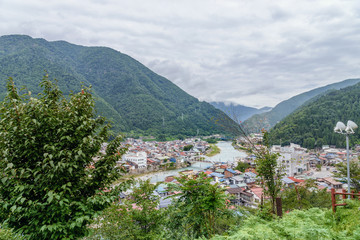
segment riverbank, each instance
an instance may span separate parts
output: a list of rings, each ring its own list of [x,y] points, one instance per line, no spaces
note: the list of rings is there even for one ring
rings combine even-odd
[[[144,180],[150,178],[151,183],[154,183],[164,181],[166,177],[171,175],[175,176],[179,176],[180,171],[190,170],[199,171],[203,170],[210,166],[214,163],[219,162],[223,162],[232,164],[236,164],[237,160],[247,156],[246,152],[240,152],[233,147],[230,142],[219,142],[215,145],[220,151],[219,153],[211,157],[206,156],[202,155],[200,156],[205,158],[205,162],[194,162],[191,166],[168,171],[169,170],[146,173],[138,177],[134,177]]]
[[[206,156],[211,157],[212,157],[220,153],[221,152],[220,148],[216,145],[214,144],[210,144],[211,152],[207,154],[206,155]]]

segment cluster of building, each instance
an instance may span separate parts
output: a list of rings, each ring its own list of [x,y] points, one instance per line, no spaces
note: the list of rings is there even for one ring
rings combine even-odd
[[[256,180],[257,174],[252,171],[242,172],[232,169],[229,165],[225,164],[218,163],[211,166],[203,170],[197,171],[192,170],[188,170],[180,172],[180,174],[188,177],[189,178],[196,178],[200,173],[204,173],[208,178],[211,178],[211,184],[217,184],[221,187],[226,189],[225,193],[231,195],[230,200],[233,205],[238,205],[252,207],[256,207],[260,204],[263,193],[263,189],[256,184]],[[158,185],[154,193],[160,197],[160,201],[159,208],[166,207],[171,204],[172,200],[169,196],[175,193],[169,190],[168,183],[178,184],[176,177],[172,175],[166,177],[164,182]]]
[[[270,151],[279,155],[278,160],[279,170],[283,172],[284,177],[281,179],[284,187],[305,184],[305,179],[315,179],[319,189],[329,189],[334,188],[340,190],[347,187],[341,180],[333,177],[333,172],[336,172],[334,165],[338,163],[346,162],[346,151],[332,146],[324,146],[321,150],[315,151],[311,151],[296,144],[292,143],[288,146],[275,145],[271,147]],[[145,142],[139,139],[127,139],[125,144],[128,144],[128,153],[124,155],[120,163],[128,165],[129,169],[136,169],[149,168],[149,166],[159,166],[171,163],[177,164],[196,160],[209,149],[209,144],[202,140],[193,138],[193,139],[180,140],[165,142]],[[212,184],[217,184],[221,187],[225,188],[225,192],[233,197],[230,198],[233,205],[239,205],[251,207],[257,207],[264,198],[263,189],[258,185],[256,180],[257,174],[254,169],[256,157],[255,155],[250,155],[240,160],[249,164],[251,166],[243,172],[234,169],[236,166],[225,163],[216,163],[207,168],[200,171],[188,170],[180,173],[192,177],[196,177],[201,171],[212,179]],[[165,207],[171,203],[167,196],[172,193],[168,192],[166,183],[177,183],[175,176],[167,176],[164,183],[159,185],[156,191],[162,198],[160,203],[160,207]],[[350,152],[350,159],[357,159],[360,149]],[[184,151],[184,147],[191,145],[194,147],[189,151]],[[253,138],[260,139],[262,136],[253,136]]]
[[[141,139],[128,138],[122,145],[127,146],[128,150],[126,154],[124,154],[118,164],[121,164],[129,170],[129,172],[138,170],[155,169],[170,165],[174,166],[199,159],[201,154],[204,154],[209,148],[209,143],[198,138],[194,138],[183,140],[179,140],[163,142],[151,141],[144,141]],[[189,151],[183,151],[185,146],[193,146]]]
[[[334,168],[331,167],[337,165],[335,164],[346,162],[346,153],[345,149],[340,149],[333,146],[325,146],[320,150],[314,151],[310,151],[307,149],[300,146],[300,145],[291,143],[291,144],[287,146],[273,145],[270,150],[271,153],[277,153],[279,156],[277,160],[281,170],[287,176],[292,177],[297,176],[301,178],[305,178],[311,174],[315,170],[322,166],[329,170]],[[256,155],[250,155],[241,160],[251,165],[255,165]],[[350,158],[355,160],[359,158],[360,152],[360,147],[358,151],[350,151]]]

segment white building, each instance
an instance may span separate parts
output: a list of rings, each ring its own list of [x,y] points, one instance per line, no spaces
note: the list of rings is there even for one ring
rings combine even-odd
[[[134,153],[131,153],[125,154],[122,156],[122,160],[125,162],[129,161],[134,163],[138,165],[138,168],[146,168],[147,166],[147,156],[146,152],[138,152]]]
[[[287,176],[292,177],[296,175],[302,174],[305,171],[309,170],[309,164],[308,155],[310,155],[306,152],[307,148],[303,148],[299,145],[291,143],[290,146],[286,146],[282,147],[280,145],[276,145],[272,146],[271,151],[273,153],[279,153],[280,155],[278,159],[278,164],[284,168],[284,172]]]

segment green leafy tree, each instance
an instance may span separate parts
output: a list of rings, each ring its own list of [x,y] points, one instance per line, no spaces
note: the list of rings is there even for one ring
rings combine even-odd
[[[7,84],[7,96],[0,106],[0,187],[1,211],[4,215],[5,223],[19,233],[25,235],[27,239],[73,239],[86,235],[87,231],[86,225],[99,211],[104,209],[112,200],[111,193],[104,192],[106,187],[119,177],[120,170],[115,167],[116,162],[124,151],[119,149],[121,138],[117,137],[109,143],[105,153],[99,152],[103,143],[109,139],[108,125],[104,125],[105,119],[100,117],[94,118],[94,100],[88,88],[84,88],[81,92],[71,94],[69,98],[65,98],[56,86],[46,76],[40,84],[44,91],[36,97],[32,97],[31,93],[20,95],[11,78]]]
[[[227,229],[225,225],[219,228],[219,220],[229,218],[231,215],[227,207],[228,199],[226,194],[224,193],[225,189],[219,187],[219,184],[211,184],[212,179],[207,177],[203,172],[193,178],[185,176],[184,175],[178,178],[176,178],[179,183],[178,185],[171,185],[172,189],[181,193],[173,195],[174,205],[171,209],[170,214],[169,228],[173,234],[178,234],[177,236],[173,236],[173,238],[180,238],[184,237],[197,238],[203,236],[208,238]]]
[[[15,234],[11,229],[7,229],[6,227],[2,226],[0,226],[0,240],[25,240],[24,236],[23,236],[19,234]]]
[[[162,142],[167,140],[166,137],[167,136],[163,134],[159,134],[157,138],[157,141],[162,141]]]
[[[260,182],[264,190],[264,195],[270,197],[271,204],[271,208],[273,213],[275,212],[275,198],[279,195],[282,185],[281,178],[283,177],[282,168],[278,163],[277,159],[278,159],[279,155],[275,153],[271,153],[270,148],[269,150],[268,134],[269,133],[265,132],[263,137],[265,146],[261,148],[255,148],[250,150],[254,153],[257,158],[255,162],[256,164],[256,170],[260,179]]]
[[[213,138],[215,137],[210,137],[212,138],[205,139],[205,141],[212,144],[216,144],[218,141],[218,139]]]
[[[351,161],[350,162],[350,183],[353,188],[358,192],[360,191],[360,167],[359,162]],[[336,166],[339,172],[335,174],[335,176],[340,177],[346,178],[347,176],[347,164],[345,163],[341,163]]]
[[[282,206],[284,211],[288,211],[296,209],[307,209],[315,207],[322,208],[331,208],[331,200],[330,202],[331,197],[330,193],[328,193],[326,189],[319,190],[315,184],[314,180],[306,180],[305,184],[301,186],[297,186],[286,188],[281,192],[282,202]]]
[[[240,160],[235,168],[237,170],[242,171],[240,172],[245,172],[246,169],[250,167],[250,164],[248,163],[242,162]]]
[[[183,151],[189,151],[195,146],[191,145],[187,145],[183,147]]]
[[[151,184],[149,180],[144,181],[138,181],[139,185],[133,189],[133,191],[129,196],[129,198],[120,203],[115,203],[105,210],[101,217],[97,218],[93,225],[98,227],[94,229],[93,235],[86,239],[158,239],[162,229],[165,209],[157,209],[160,199],[159,195],[155,195],[154,192],[158,185]]]

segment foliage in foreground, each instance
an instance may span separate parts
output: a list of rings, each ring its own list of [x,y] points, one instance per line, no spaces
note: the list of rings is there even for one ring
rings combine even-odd
[[[258,216],[252,216],[245,220],[238,230],[229,236],[217,236],[212,239],[216,240],[227,239],[239,240],[244,239],[250,240],[261,239],[306,239],[310,240],[317,239],[342,239],[346,240],[355,239],[360,239],[360,234],[359,201],[353,200],[351,201],[347,201],[348,205],[343,207],[338,207],[336,215],[332,213],[332,210],[326,209],[312,208],[305,211],[295,210],[287,214],[282,219],[266,220]]]
[[[291,211],[295,209],[303,210],[316,207],[321,208],[331,208],[331,195],[326,188],[319,190],[315,184],[314,180],[306,180],[305,185],[301,186],[294,186],[289,188],[285,188],[281,193],[283,211]]]
[[[224,190],[215,185],[210,184],[211,179],[207,179],[203,173],[200,177],[194,179],[183,176],[177,179],[181,182],[181,186],[174,186],[173,190],[182,191],[177,194],[167,199],[172,201],[169,207],[158,209],[160,198],[153,193],[157,186],[149,183],[149,181],[140,181],[138,186],[134,188],[132,193],[129,199],[122,200],[121,204],[115,203],[103,212],[101,216],[97,218],[91,226],[93,234],[85,239],[87,240],[104,239],[110,240],[115,239],[178,239],[184,240],[193,239],[204,237],[208,238],[215,234],[221,234],[239,222],[239,216],[233,211],[227,209],[227,197],[224,193]]]
[[[157,186],[150,183],[150,179],[145,181],[140,181],[138,186],[133,189],[129,199],[122,200],[122,203],[116,202],[103,212],[102,216],[95,220],[91,226],[92,230],[91,236],[87,237],[86,240],[105,239],[157,239],[161,231],[165,209],[157,209],[159,202],[159,196],[153,194]]]
[[[105,154],[98,154],[102,144],[109,139],[108,126],[103,126],[105,118],[94,118],[94,100],[88,88],[83,90],[79,93],[70,95],[70,99],[65,99],[57,87],[45,77],[41,84],[44,90],[36,99],[29,94],[20,96],[11,78],[8,83],[8,95],[5,100],[0,106],[0,151],[1,155],[0,166],[0,197],[1,219],[7,226],[29,239],[73,239],[84,236],[87,232],[87,224],[97,213],[107,207],[111,201],[111,196],[103,191],[113,180],[119,177],[119,171],[115,166],[123,150],[119,152],[120,138],[115,138],[108,146]],[[93,157],[99,157],[95,163]]]
[[[225,189],[218,187],[219,183],[211,184],[212,179],[207,177],[203,172],[193,178],[186,176],[182,176],[176,179],[181,184],[173,186],[173,190],[180,192],[174,195],[174,205],[171,209],[172,219],[168,227],[173,230],[173,233],[183,233],[180,235],[186,235],[196,237],[194,238],[203,236],[207,238],[226,229],[226,224],[222,224],[219,220],[228,218],[231,219],[231,212],[227,209],[228,199],[226,194],[224,193]],[[173,236],[174,240],[180,236]]]
[[[355,189],[355,191],[358,192],[360,191],[360,165],[358,161],[350,161],[350,183],[353,189],[354,187]],[[345,163],[339,163],[336,167],[339,172],[335,174],[335,176],[345,178],[347,177],[347,164]]]
[[[0,225],[0,240],[25,240],[25,238],[19,234],[14,233],[12,229],[9,229]]]

